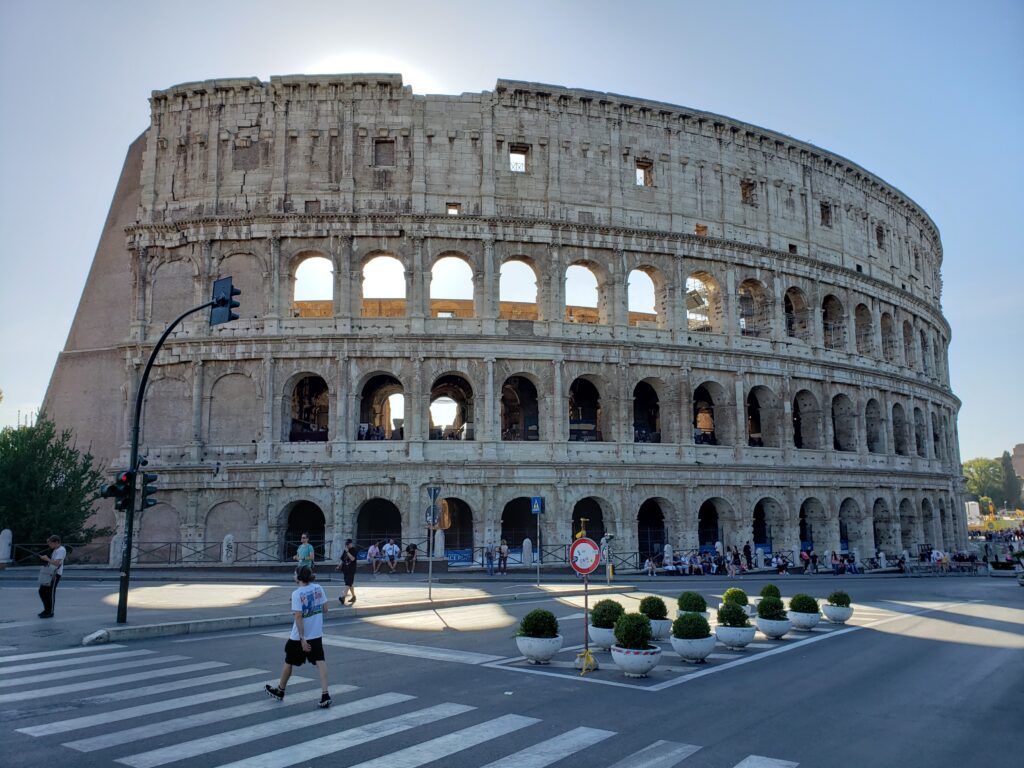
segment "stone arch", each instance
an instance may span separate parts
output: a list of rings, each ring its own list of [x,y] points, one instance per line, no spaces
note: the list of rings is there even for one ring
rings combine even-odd
[[[252,515],[240,502],[233,500],[216,503],[207,513],[204,529],[204,538],[212,553],[212,545],[221,543],[227,534],[231,534],[237,543],[242,542],[254,542],[255,536]],[[219,549],[215,554],[216,559],[220,559]]]
[[[659,328],[667,328],[667,286],[664,276],[658,268],[648,264],[641,264],[630,271],[627,277],[628,323],[633,326],[653,323]]]
[[[662,423],[660,401],[656,380],[646,379],[637,383],[633,391],[633,441],[658,443],[662,442]]]
[[[447,373],[435,379],[430,390],[428,411],[430,430],[429,439],[434,440],[445,439],[474,440],[475,405],[473,388],[464,375],[457,373]],[[446,424],[435,424],[435,415],[440,416],[444,408],[438,407],[448,400],[453,406],[453,420]]]
[[[899,517],[901,540],[903,546],[913,558],[917,553],[921,543],[919,518],[909,498],[903,498],[899,505]]]
[[[739,327],[741,335],[755,337],[768,337],[771,333],[771,302],[766,288],[760,281],[751,278],[743,281],[737,291],[739,310]]]
[[[798,515],[799,533],[801,550],[815,550],[821,555],[820,548],[828,542],[828,514],[825,506],[821,500],[813,496],[805,499],[801,504]]]
[[[805,292],[798,287],[793,286],[786,290],[783,300],[783,305],[787,337],[798,339],[805,342],[810,342],[813,338],[813,316]]]
[[[869,307],[864,303],[859,303],[855,309],[855,337],[857,352],[862,355],[867,356],[874,356],[874,331],[873,316]]]
[[[856,410],[854,404],[847,395],[840,393],[833,397],[831,406],[833,435],[833,449],[839,451],[852,452],[857,450]]]
[[[180,378],[164,376],[151,382],[147,389],[144,401],[141,428],[140,443],[149,449],[170,446],[183,446],[192,441],[193,434],[192,423],[192,399],[191,384]]]
[[[687,277],[685,285],[685,303],[687,323],[687,330],[692,333],[723,333],[723,310],[721,292],[718,281],[711,273],[703,270],[697,270]]]
[[[763,385],[756,385],[749,390],[746,400],[746,429],[747,445],[754,447],[781,447],[781,407],[779,399],[771,389]]]
[[[216,379],[210,392],[207,441],[213,445],[249,445],[262,439],[262,411],[257,393],[257,386],[250,376],[242,373],[228,373]]]
[[[376,542],[385,542],[390,538],[395,538],[397,542],[402,540],[402,517],[398,507],[390,500],[379,497],[373,497],[363,502],[356,511],[356,524],[355,543],[361,551],[365,551],[370,545]]]
[[[565,291],[565,309],[564,320],[571,323],[592,324],[609,324],[611,317],[610,297],[608,287],[608,278],[607,271],[595,261],[584,259],[578,259],[567,265],[563,279]],[[593,292],[593,299],[589,298]]]
[[[587,537],[599,542],[605,533],[612,532],[607,529],[608,522],[614,522],[610,506],[603,500],[592,496],[588,496],[578,500],[573,506],[572,521],[573,536],[580,530],[581,520],[586,519],[585,527]],[[607,510],[609,520],[605,519]]]
[[[931,350],[927,332],[922,328],[919,332],[920,345],[921,351],[921,370],[927,375],[933,374],[933,362],[931,354]]]
[[[910,456],[910,448],[908,426],[904,408],[900,403],[894,403],[892,407],[892,421],[896,455],[906,456]]]
[[[500,539],[506,542],[510,548],[520,548],[525,538],[536,539],[537,518],[531,512],[531,501],[529,497],[521,496],[508,501],[503,507],[500,522]]]
[[[833,294],[827,294],[823,300],[821,312],[822,316],[824,347],[828,349],[843,351],[846,347],[846,333],[845,312],[842,302]]]
[[[802,389],[794,395],[792,414],[793,426],[794,446],[799,449],[820,449],[822,445],[821,410],[816,397],[810,390]]]
[[[287,423],[289,424],[288,442],[325,442],[329,439],[330,421],[330,394],[326,380],[315,374],[300,375],[293,377],[294,382],[290,393]]]
[[[360,262],[360,267],[362,279],[360,285],[361,316],[379,318],[404,317],[407,313],[406,278],[406,265],[396,254],[385,251],[373,251],[364,256]]]
[[[162,329],[187,310],[195,306],[197,269],[193,261],[187,257],[165,258],[153,263],[149,277],[149,323]]]
[[[449,519],[449,526],[445,531],[445,550],[469,550],[469,560],[472,561],[472,552],[474,544],[473,529],[473,515],[471,505],[461,498],[453,496],[443,497],[442,502]]]
[[[298,499],[287,504],[282,510],[282,517],[285,525],[284,542],[284,557],[285,561],[291,561],[300,543],[300,536],[304,533],[309,534],[309,543],[313,545],[317,562],[322,561],[326,554],[326,517],[321,507],[313,501],[306,499]]]
[[[783,544],[786,540],[787,514],[783,505],[773,497],[767,496],[758,500],[755,504],[752,511],[752,532],[751,539],[754,550],[761,548],[766,555],[770,555],[775,549],[774,545],[776,540]]]
[[[880,405],[877,399],[870,398],[865,407],[865,433],[867,449],[871,453],[878,454],[886,452],[885,439],[885,425]]]
[[[431,278],[429,286],[430,317],[471,318],[476,316],[474,301],[477,288],[472,264],[468,256],[458,252],[448,251],[440,254],[434,259],[430,270]]]
[[[923,412],[919,407],[915,407],[913,412],[914,416],[914,442],[917,457],[927,458],[927,447],[926,426]]]
[[[715,380],[706,380],[694,389],[692,400],[692,427],[694,431],[694,442],[698,444],[719,445],[732,445],[734,440],[733,425],[730,415],[733,410],[730,406],[727,390]]]
[[[721,542],[723,547],[728,547],[735,544],[742,547],[743,541],[739,541],[735,527],[735,512],[733,506],[724,498],[717,496],[713,496],[703,501],[698,507],[697,514],[697,522],[698,546],[701,551],[714,551],[714,546],[717,542]]]
[[[896,363],[898,351],[894,325],[892,315],[888,312],[882,312],[880,323],[883,357],[889,363]]]
[[[662,500],[654,498],[648,498],[639,507],[636,518],[638,551],[641,561],[649,556],[653,558],[660,556],[663,552],[667,539],[665,523],[665,514]]]
[[[320,251],[306,250],[298,253],[290,260],[287,280],[288,294],[292,300],[293,317],[333,317],[333,303],[335,292],[335,264],[329,256]]]
[[[945,455],[943,443],[941,439],[941,430],[937,413],[933,411],[930,413],[931,421],[931,434],[933,446],[933,454],[936,459],[942,460],[946,459]]]
[[[904,320],[902,327],[902,333],[903,339],[905,364],[907,368],[914,369],[917,365],[914,336],[912,324],[909,320]]]
[[[527,373],[517,373],[507,378],[502,385],[500,409],[501,431],[501,439],[511,441],[537,441],[541,439],[540,408],[537,386],[533,376]]]
[[[546,320],[545,307],[539,289],[538,269],[535,260],[529,257],[516,255],[505,259],[501,264],[499,278],[499,318],[505,320]]]
[[[568,401],[569,441],[604,441],[608,435],[606,410],[602,404],[602,397],[599,385],[603,383],[594,376],[585,375],[575,379],[569,387]]]
[[[859,556],[864,556],[873,549],[873,532],[869,530],[871,526],[865,526],[865,517],[858,502],[853,497],[846,497],[840,504],[838,512],[839,537],[840,551],[845,552],[857,551]],[[872,543],[867,542],[866,537],[870,532]]]
[[[359,393],[357,433],[357,440],[376,440],[405,439],[405,392],[401,381],[389,372],[375,371],[364,377]],[[402,408],[402,416],[395,417],[393,413],[400,403]]]
[[[236,311],[242,319],[250,318],[255,319],[262,318],[267,312],[267,297],[269,293],[266,286],[265,274],[268,270],[262,258],[255,254],[247,252],[236,252],[223,255],[216,267],[217,271],[215,279],[221,276],[232,276],[232,285],[242,291],[238,299],[240,305]]]

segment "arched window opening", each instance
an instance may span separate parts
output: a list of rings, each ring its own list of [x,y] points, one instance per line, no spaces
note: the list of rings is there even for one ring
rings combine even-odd
[[[290,561],[295,554],[301,542],[301,534],[308,534],[308,542],[313,546],[317,561],[325,558],[325,517],[320,507],[311,501],[297,501],[288,508],[284,547],[284,559]]]
[[[933,454],[935,458],[941,460],[945,459],[942,443],[940,438],[941,432],[937,413],[931,412],[931,425],[933,448]]]
[[[506,320],[539,320],[537,280],[536,275],[532,267],[525,261],[513,259],[505,262],[501,266],[499,282],[499,318]]]
[[[866,405],[865,412],[866,440],[869,453],[885,453],[885,438],[884,423],[882,418],[881,407],[876,399],[870,399]]]
[[[654,326],[660,321],[657,305],[656,286],[648,270],[634,269],[629,273],[627,281],[628,313],[628,321],[630,326]]]
[[[579,378],[571,384],[569,398],[569,413],[570,441],[603,441],[601,397],[597,387],[587,379]]]
[[[473,557],[472,551],[474,546],[472,512],[470,506],[464,501],[455,497],[447,497],[441,500],[442,515],[447,515],[448,527],[445,531],[445,555],[459,555],[454,560],[458,562],[472,563]]]
[[[761,548],[765,553],[771,553],[772,549],[771,537],[767,520],[767,515],[763,501],[758,501],[754,508],[753,515],[753,545],[755,549]]]
[[[405,269],[401,261],[392,256],[378,256],[367,262],[363,268],[361,312],[363,317],[389,318],[394,317],[404,317],[406,313],[406,286]]]
[[[798,288],[790,287],[784,296],[784,311],[787,336],[809,343],[813,338],[812,315],[804,292]]]
[[[598,501],[593,498],[585,498],[575,504],[572,516],[572,530],[574,534],[580,531],[581,525],[585,528],[587,537],[599,542],[606,532],[603,517],[603,511]]]
[[[303,260],[297,266],[294,276],[293,311],[294,317],[329,317],[333,316],[334,272],[332,261],[324,257],[314,256]]]
[[[819,449],[821,445],[821,413],[816,398],[809,390],[801,390],[794,397],[792,414],[794,446],[799,449]]]
[[[440,259],[435,263],[431,271],[430,298],[430,316],[445,318],[471,318],[475,316],[474,307],[474,290],[472,269],[466,261],[459,257],[449,256]]]
[[[892,420],[896,454],[903,456],[909,456],[910,452],[908,432],[908,425],[904,409],[898,402],[892,406]]]
[[[707,500],[700,506],[698,513],[698,544],[701,552],[715,552],[715,543],[722,540],[719,521],[718,509],[712,500]]]
[[[640,507],[637,518],[638,549],[641,561],[648,557],[657,558],[663,554],[665,541],[664,515],[661,507],[658,502],[653,499],[648,499]]]
[[[357,520],[355,542],[361,553],[365,553],[366,549],[372,544],[377,543],[382,546],[391,538],[395,539],[396,543],[402,541],[402,532],[401,515],[396,505],[389,501],[381,498],[373,498],[361,505],[357,514]]]
[[[586,262],[569,266],[566,270],[565,277],[565,322],[588,324],[596,324],[608,321],[599,307],[600,293],[599,284],[595,273]]]
[[[291,420],[289,434],[289,442],[320,442],[328,440],[329,430],[329,395],[326,383],[320,376],[307,376],[297,382],[292,392],[291,403]]]
[[[866,304],[860,303],[855,309],[855,329],[856,345],[858,353],[865,356],[870,356],[874,354],[874,330],[872,314]]]
[[[907,368],[915,368],[917,363],[914,345],[914,336],[912,326],[909,321],[904,321],[903,326],[903,336],[905,363]]]
[[[801,505],[799,515],[799,531],[801,551],[810,551],[815,549],[814,539],[816,528],[821,535],[825,532],[825,512],[824,507],[818,499],[808,498]]]
[[[717,284],[712,276],[705,272],[696,272],[687,277],[685,301],[688,332],[719,332],[721,328],[721,303]]]
[[[660,405],[657,392],[646,380],[637,384],[633,392],[633,426],[634,442],[640,442],[661,443]]]
[[[506,542],[510,549],[510,561],[521,561],[521,549],[524,539],[529,538],[537,550],[540,543],[535,541],[537,530],[536,516],[531,513],[531,503],[529,497],[518,497],[507,503],[503,510],[500,522],[500,540]]]
[[[864,544],[860,541],[861,529],[861,514],[859,506],[853,498],[846,498],[840,505],[838,514],[839,526],[840,551],[846,553],[851,552],[851,547],[858,549]],[[858,554],[863,557],[867,557],[868,553],[861,550]]]
[[[539,424],[539,406],[536,386],[528,379],[521,376],[512,376],[505,381],[502,388],[501,405],[501,439],[508,441],[536,441],[540,439]]]
[[[916,453],[918,457],[926,458],[926,426],[923,413],[920,408],[914,408],[914,432]]]
[[[431,388],[429,413],[430,417],[429,439],[474,440],[474,402],[472,388],[463,377],[456,375],[445,375],[436,380]]]
[[[778,403],[775,395],[769,388],[762,386],[752,387],[748,394],[746,402],[746,423],[747,445],[753,447],[778,447],[780,443],[778,432]]]
[[[890,363],[895,363],[898,350],[892,316],[887,312],[882,314],[881,319],[881,333],[883,353],[884,359]]]
[[[404,391],[401,383],[395,377],[385,374],[378,374],[370,379],[363,387],[360,399],[357,440],[367,440],[404,439]]]
[[[844,313],[842,304],[835,296],[830,294],[823,299],[822,308],[823,337],[825,349],[844,350],[846,343]]]
[[[741,335],[755,337],[767,337],[770,333],[771,320],[770,313],[770,307],[764,286],[758,281],[753,279],[747,279],[739,286],[738,293],[740,315],[739,320]]]
[[[856,425],[855,408],[850,398],[840,393],[833,398],[832,405],[833,449],[839,451],[856,451]]]
[[[930,346],[926,332],[922,329],[919,333],[921,352],[921,359],[922,369],[925,374],[931,375],[933,370]]]
[[[695,444],[714,445],[725,443],[725,436],[720,429],[716,429],[716,396],[711,391],[718,388],[703,384],[696,388],[693,397],[693,436]]]

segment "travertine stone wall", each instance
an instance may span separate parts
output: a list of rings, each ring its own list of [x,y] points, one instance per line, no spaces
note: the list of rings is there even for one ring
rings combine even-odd
[[[545,496],[544,545],[569,541],[574,511],[618,534],[621,552],[649,550],[653,541],[687,549],[715,540],[738,544],[767,535],[774,548],[796,552],[803,537],[818,549],[898,550],[926,545],[955,549],[967,543],[955,422],[960,401],[950,392],[946,351],[951,331],[940,309],[942,248],[936,226],[914,202],[870,172],[825,150],[731,118],[629,97],[500,79],[492,92],[454,96],[415,96],[398,75],[342,75],[205,81],[154,92],[141,169],[129,162],[122,180],[139,202],[123,233],[106,232],[95,262],[132,281],[132,307],[110,306],[88,287],[47,399],[113,462],[125,460],[130,401],[149,350],[170,318],[207,299],[214,278],[230,274],[243,292],[240,321],[211,329],[201,316],[185,322],[162,353],[146,402],[143,448],[161,475],[163,503],[142,515],[142,542],[173,542],[200,559],[228,534],[263,557],[286,538],[296,509],[321,511],[325,540],[373,532],[380,516],[398,520],[404,538],[419,539],[426,486],[439,484],[458,512],[459,547],[521,532],[523,498]],[[371,387],[383,375],[405,399],[404,424],[383,440],[359,440]],[[428,405],[454,378],[461,382],[469,440],[433,440]],[[511,439],[504,426],[502,392],[512,378],[536,388],[536,440]],[[382,254],[401,261],[406,299],[381,301],[362,297],[363,267]],[[468,263],[474,299],[446,303],[430,295],[431,268],[449,255]],[[293,302],[296,268],[313,256],[333,265],[333,299]],[[524,261],[536,275],[537,305],[501,301],[498,288],[503,263]],[[565,271],[574,264],[588,267],[599,284],[596,309],[566,306]],[[292,396],[313,376],[325,384],[298,439]],[[655,314],[631,310],[626,287],[637,269],[655,286]],[[634,409],[640,398],[656,406],[659,442],[642,442]],[[583,380],[601,403],[593,417],[570,414],[570,391]],[[688,316],[692,276],[707,286],[707,322]],[[72,356],[102,382],[76,395],[70,385]],[[116,439],[81,414],[113,406],[118,412]],[[113,313],[99,339],[78,343],[76,333]],[[702,440],[705,407],[713,414],[713,442]]]

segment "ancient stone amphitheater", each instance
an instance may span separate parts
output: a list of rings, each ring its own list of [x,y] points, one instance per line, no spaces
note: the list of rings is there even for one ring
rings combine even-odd
[[[160,504],[141,515],[140,561],[216,561],[230,533],[238,562],[285,557],[302,529],[335,554],[339,538],[423,540],[428,486],[440,486],[450,524],[445,542],[453,563],[497,539],[537,544],[531,497],[544,497],[540,536],[546,562],[557,562],[583,517],[590,536],[612,533],[627,563],[669,544],[677,550],[746,543],[794,557],[799,549],[899,552],[966,545],[956,426],[959,402],[950,390],[947,363],[950,329],[940,310],[942,249],[936,225],[912,200],[865,169],[815,146],[730,118],[639,98],[507,80],[480,94],[415,96],[396,74],[213,80],[152,93],[150,127],[131,147],[71,333],[53,375],[45,408],[113,468],[125,462],[135,386],[153,344],[171,318],[208,299],[214,278],[230,274],[242,292],[241,320],[212,328],[201,314],[186,322],[161,353],[143,413],[142,450],[160,476]],[[319,263],[326,280],[312,300],[297,292],[307,266]],[[445,291],[437,271],[445,264],[465,281],[460,295]],[[582,279],[588,302],[567,295],[568,278]],[[647,290],[650,304],[632,306],[638,289]],[[443,402],[451,416],[439,420],[431,407]],[[109,508],[98,522],[115,523]]]

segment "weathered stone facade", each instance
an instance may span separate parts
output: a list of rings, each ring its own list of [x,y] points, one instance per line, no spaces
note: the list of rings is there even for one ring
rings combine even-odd
[[[939,308],[941,244],[934,222],[903,193],[843,158],[786,136],[717,115],[621,96],[500,79],[492,93],[418,97],[395,75],[345,75],[205,81],[153,92],[151,126],[131,150],[71,335],[52,379],[45,408],[114,466],[126,462],[133,392],[152,344],[175,315],[208,299],[213,279],[230,274],[242,291],[241,320],[213,328],[196,315],[170,338],[152,378],[143,419],[142,450],[160,476],[161,504],[143,513],[138,535],[144,547],[219,551],[225,534],[233,534],[240,559],[271,556],[298,527],[312,527],[330,543],[343,536],[422,538],[426,486],[439,484],[450,501],[457,547],[533,533],[528,497],[544,496],[542,543],[554,547],[570,540],[574,517],[588,517],[588,530],[616,532],[620,551],[752,541],[792,552],[811,539],[817,551],[963,547],[966,541],[954,397],[946,370],[949,327]],[[443,302],[430,296],[431,268],[448,255],[466,261],[473,274],[473,301]],[[363,266],[383,254],[404,266],[405,299],[384,301],[362,298]],[[296,270],[310,256],[333,264],[333,297],[328,303],[292,301]],[[509,260],[527,263],[536,276],[536,305],[501,301],[499,276]],[[573,264],[587,267],[597,280],[597,309],[565,306],[565,273]],[[448,440],[429,424],[428,405],[442,393],[459,403],[462,439]],[[626,286],[636,270],[655,285],[655,315],[629,311]],[[391,420],[387,396],[404,395],[404,424]]]

